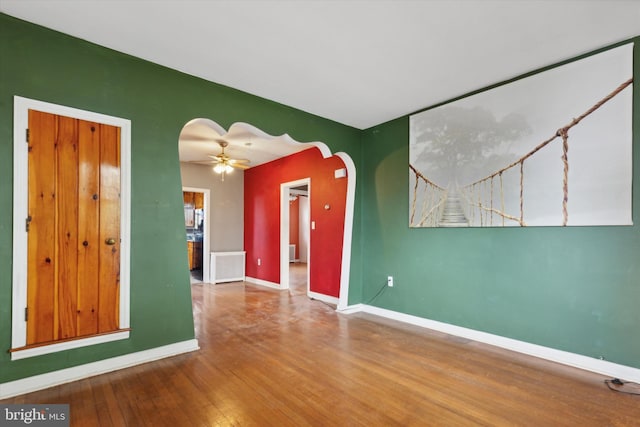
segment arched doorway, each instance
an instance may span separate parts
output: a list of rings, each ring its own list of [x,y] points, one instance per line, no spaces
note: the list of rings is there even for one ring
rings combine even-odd
[[[328,281],[336,282],[336,288],[328,291],[320,286],[314,297],[336,303],[338,309],[347,307],[356,170],[352,159],[345,153],[331,153],[327,145],[321,142],[300,143],[287,135],[273,136],[247,123],[234,123],[227,132],[221,126],[209,119],[195,119],[185,124],[180,135],[179,149],[181,162],[206,162],[219,153],[219,141],[225,141],[225,153],[232,158],[241,158],[250,160],[247,171],[236,171],[244,177],[243,191],[234,198],[242,201],[244,226],[242,231],[243,243],[241,250],[246,251],[246,281],[279,289],[287,289],[288,281],[289,242],[287,236],[283,237],[282,232],[288,224],[284,224],[279,212],[284,212],[283,206],[288,206],[289,195],[284,196],[282,184],[306,177],[305,172],[298,171],[303,163],[306,172],[322,165],[322,172],[315,171],[316,181],[321,184],[316,188],[326,188],[327,197],[335,192],[340,200],[329,203],[320,199],[311,208],[311,226],[339,218],[340,227],[328,227],[321,230],[324,235],[333,233],[337,243],[329,250],[336,253],[330,269],[321,268],[322,272],[331,270],[333,276],[323,277],[316,282],[324,284]],[[321,267],[326,257],[326,248],[320,247],[314,248],[314,236],[310,241],[309,264]],[[216,210],[216,188],[211,193],[212,211]],[[262,206],[249,206],[254,199],[267,200]],[[212,235],[211,247],[215,248],[218,243]],[[314,276],[312,271],[310,287],[313,294]],[[252,180],[254,175],[260,175],[259,184]],[[331,191],[331,185],[338,185],[339,192]],[[271,187],[260,187],[268,182]]]

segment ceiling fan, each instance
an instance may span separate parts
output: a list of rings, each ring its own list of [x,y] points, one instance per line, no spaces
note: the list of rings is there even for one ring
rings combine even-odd
[[[229,145],[227,141],[221,140],[215,141],[221,146],[221,153],[217,155],[208,154],[208,155],[212,160],[206,163],[214,163],[213,171],[221,175],[221,180],[224,181],[225,175],[232,172],[235,168],[243,170],[249,168],[248,162],[251,162],[247,159],[234,159],[225,154],[225,148]]]

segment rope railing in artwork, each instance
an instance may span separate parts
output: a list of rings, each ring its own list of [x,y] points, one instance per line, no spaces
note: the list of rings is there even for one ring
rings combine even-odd
[[[625,89],[633,82],[633,78],[630,78],[605,97],[599,101],[581,115],[574,119],[567,125],[558,129],[554,135],[542,142],[533,149],[512,163],[476,181],[461,188],[461,193],[474,192],[477,186],[488,181],[491,183],[491,207],[488,208],[480,203],[469,203],[482,211],[486,211],[494,213],[505,219],[515,220],[521,226],[526,226],[524,219],[524,162],[540,150],[548,145],[557,138],[561,138],[562,144],[563,179],[562,184],[563,193],[562,206],[562,225],[566,227],[568,220],[568,174],[569,170],[568,153],[569,145],[568,147],[569,130]],[[520,170],[520,196],[519,204],[520,208],[519,217],[515,217],[504,212],[504,195],[502,183],[502,177],[503,173],[518,165]],[[500,189],[502,205],[502,210],[493,209],[493,178],[500,176]]]
[[[502,226],[505,226],[505,219],[516,222],[521,226],[527,226],[522,217],[518,217],[504,213],[504,195],[502,179],[502,175],[499,175],[500,179],[501,209],[495,208],[493,205],[493,186],[494,188],[493,178],[489,181],[490,191],[489,207],[483,206],[481,197],[482,193],[482,189],[476,189],[477,185],[472,185],[460,190],[460,193],[466,201],[467,205],[478,209],[480,213],[480,226],[484,226],[486,225],[493,226],[493,214],[495,214],[502,218]],[[475,209],[471,209],[468,213],[473,224],[475,218]],[[475,183],[480,185],[486,181]],[[474,201],[476,194],[478,202]],[[482,217],[481,213],[485,213],[485,217]],[[521,204],[524,202],[521,198]]]
[[[446,199],[446,190],[433,182],[427,178],[412,165],[410,163],[409,168],[415,174],[415,179],[411,209],[410,220],[410,226],[415,227],[423,227],[428,220],[432,226],[436,225],[440,211]],[[424,183],[422,210],[422,215],[417,223],[415,221],[416,206],[420,181]]]

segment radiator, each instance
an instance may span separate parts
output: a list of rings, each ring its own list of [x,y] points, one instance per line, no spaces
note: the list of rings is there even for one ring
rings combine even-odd
[[[211,283],[218,283],[238,281],[245,281],[245,251],[239,251],[237,252],[211,252],[211,262],[210,267]]]

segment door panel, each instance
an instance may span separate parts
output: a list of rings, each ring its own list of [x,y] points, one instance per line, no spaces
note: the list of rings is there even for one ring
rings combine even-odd
[[[77,308],[77,241],[78,219],[77,205],[78,199],[78,181],[77,166],[78,162],[77,145],[77,120],[66,117],[58,117],[58,127],[56,143],[57,154],[56,187],[57,211],[55,216],[57,220],[56,240],[58,249],[57,264],[57,296],[55,309],[59,314],[54,319],[54,339],[67,339],[77,336],[76,324]]]
[[[98,333],[98,311],[99,253],[101,246],[98,227],[100,207],[99,199],[100,191],[100,176],[99,172],[100,152],[99,124],[85,121],[80,121],[78,128],[79,138],[79,166],[78,173],[79,181],[78,214],[78,282],[89,284],[78,288],[78,314],[77,319],[79,336],[90,335]]]
[[[27,301],[29,312],[29,320],[27,324],[27,344],[54,340],[55,261],[55,202],[55,182],[51,177],[55,175],[55,134],[57,125],[55,116],[30,110],[29,115],[30,132],[29,153],[29,190],[28,201],[29,207],[28,232],[28,267],[27,276],[28,280]]]
[[[119,129],[111,126],[101,125],[100,130],[100,227],[99,284],[99,333],[115,330],[118,326],[119,273],[120,245],[120,170]],[[112,239],[114,243],[106,243]]]
[[[27,302],[28,306],[27,345],[37,344],[118,330],[119,308],[120,225],[120,128],[29,110],[29,213],[31,220],[28,236],[28,257]]]

